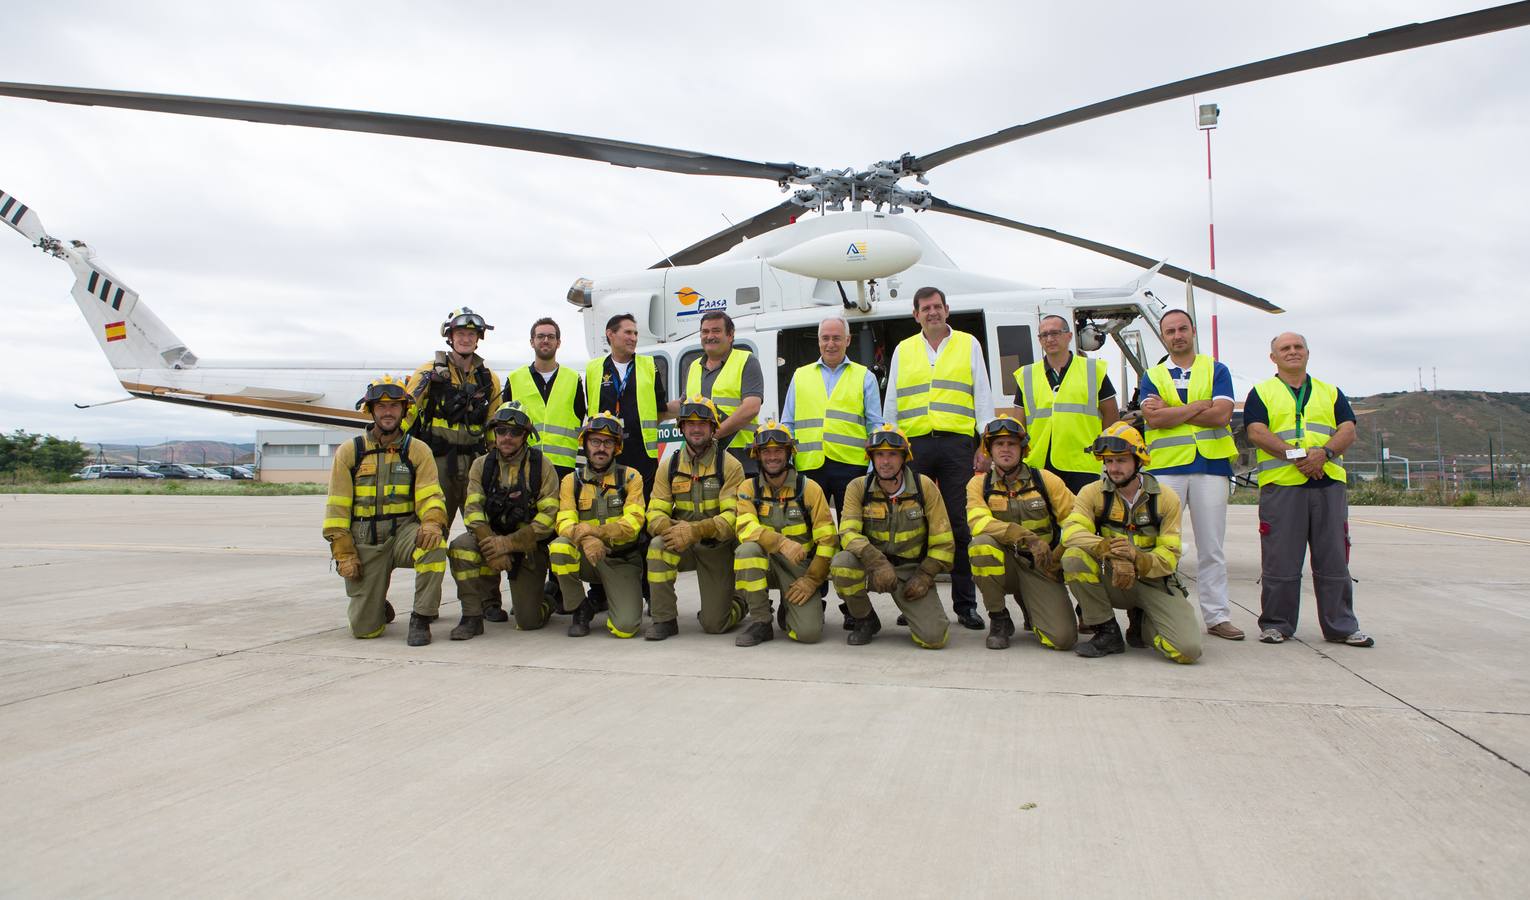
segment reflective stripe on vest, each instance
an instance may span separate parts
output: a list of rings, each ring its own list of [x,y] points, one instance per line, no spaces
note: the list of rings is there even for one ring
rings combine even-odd
[[[1102,430],[1099,408],[1106,368],[1095,359],[1075,357],[1065,372],[1058,390],[1054,393],[1046,376],[1044,360],[1018,368],[1013,375],[1020,386],[1027,422],[1030,450],[1025,461],[1034,468],[1044,468],[1049,458],[1055,469],[1072,472],[1099,473],[1101,464],[1087,451]]]
[[[721,421],[732,415],[742,403],[742,379],[745,363],[751,354],[747,350],[733,349],[712,384],[712,392],[708,397],[716,407]],[[702,367],[705,355],[692,362],[688,373],[685,393],[687,397],[702,394]],[[729,446],[733,448],[747,448],[752,444],[758,417],[753,418],[736,432]]]
[[[1323,446],[1337,430],[1336,413],[1337,387],[1310,378],[1311,390],[1305,412],[1301,433],[1298,437],[1296,401],[1287,385],[1276,376],[1258,384],[1255,389],[1267,409],[1269,430],[1277,437],[1300,448],[1309,448]],[[1258,484],[1262,487],[1268,484],[1283,485],[1302,485],[1309,481],[1290,460],[1277,459],[1260,448],[1257,453]],[[1323,473],[1337,482],[1347,482],[1347,472],[1336,460],[1330,460],[1324,464]]]
[[[864,402],[864,386],[867,369],[858,363],[848,362],[838,378],[831,398],[826,391],[819,363],[815,362],[798,368],[793,378],[794,416],[793,429],[797,443],[795,466],[800,471],[812,471],[821,467],[826,459],[864,467],[868,462],[865,446],[867,435]]]
[[[1229,427],[1211,428],[1185,423],[1172,428],[1160,429],[1148,428],[1145,435],[1151,460],[1147,470],[1156,471],[1194,463],[1197,453],[1207,459],[1230,459],[1238,454]],[[1212,399],[1216,363],[1209,355],[1198,354],[1192,363],[1186,401],[1181,401],[1166,364],[1160,363],[1146,373],[1166,407],[1184,406],[1186,402]]]
[[[560,468],[574,468],[577,450],[579,422],[574,410],[574,401],[577,390],[577,376],[573,370],[560,366],[555,373],[548,400],[544,402],[530,367],[515,370],[510,376],[511,393],[524,409],[539,432],[539,438],[530,443],[541,446],[550,463]]]
[[[634,390],[637,397],[639,417],[645,451],[650,458],[657,459],[659,454],[658,425],[658,413],[655,396],[655,365],[652,357],[644,355],[634,356],[634,370],[637,380]],[[601,411],[616,414],[616,409],[603,409],[600,405],[600,397],[603,384],[607,379],[604,368],[608,355],[591,361],[587,366],[585,380],[587,414],[593,415],[596,411]]]
[[[972,365],[973,337],[965,332],[952,330],[932,368],[928,359],[928,345],[922,333],[916,333],[900,343],[896,351],[899,358],[894,383],[896,402],[897,424],[909,438],[931,434],[935,430],[969,435],[976,431],[975,388]]]

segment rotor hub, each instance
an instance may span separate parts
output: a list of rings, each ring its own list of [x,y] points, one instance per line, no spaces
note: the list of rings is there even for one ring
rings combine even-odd
[[[890,214],[898,214],[907,209],[923,210],[930,207],[933,199],[927,191],[906,189],[898,184],[902,179],[913,176],[922,184],[927,184],[922,173],[910,167],[915,158],[909,153],[896,160],[882,160],[859,171],[850,168],[825,170],[815,167],[802,169],[781,183],[782,191],[788,190],[790,185],[802,185],[804,189],[796,191],[790,201],[796,205],[828,212],[843,212],[847,201],[852,209],[859,212],[867,202],[876,210],[886,209]]]

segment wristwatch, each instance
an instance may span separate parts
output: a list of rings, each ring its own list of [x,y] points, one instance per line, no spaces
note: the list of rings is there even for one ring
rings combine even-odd
[[[1326,459],[1330,461],[1333,459],[1335,454],[1326,446],[1321,446],[1317,448],[1325,454]]]

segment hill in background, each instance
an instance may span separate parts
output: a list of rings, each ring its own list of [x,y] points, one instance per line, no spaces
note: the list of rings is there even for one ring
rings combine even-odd
[[[1487,462],[1490,435],[1498,462],[1530,462],[1530,393],[1441,390],[1392,393],[1350,398],[1357,416],[1358,438],[1345,457],[1354,461],[1377,459],[1377,431],[1382,432],[1384,443],[1392,453],[1415,461],[1436,460],[1436,429],[1439,437],[1439,448],[1448,463],[1455,459],[1479,459],[1483,465]]]
[[[188,440],[139,445],[107,443],[103,444],[89,443],[83,444],[90,455],[89,462],[120,463],[132,464],[138,461],[151,461],[188,463],[194,465],[219,465],[252,463],[255,456],[254,444],[207,440]]]

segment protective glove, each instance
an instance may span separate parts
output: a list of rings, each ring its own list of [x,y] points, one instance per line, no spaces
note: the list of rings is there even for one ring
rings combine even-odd
[[[665,548],[674,553],[681,553],[693,546],[697,540],[695,524],[681,520],[676,520],[662,536]]]
[[[1050,577],[1055,578],[1061,574],[1062,568],[1061,564],[1062,556],[1066,549],[1060,542],[1055,548],[1051,547],[1044,548],[1045,553],[1033,554],[1033,558],[1038,570]]]
[[[911,601],[916,601],[927,595],[934,583],[933,577],[921,569],[915,572],[904,585],[904,599]]]
[[[336,558],[336,571],[345,579],[359,579],[362,575],[363,569],[359,557],[354,556]]]
[[[1111,540],[1108,553],[1110,558],[1129,563],[1135,563],[1138,552],[1136,546],[1129,538],[1116,538]]]
[[[483,553],[483,558],[486,566],[498,572],[509,571],[513,561],[511,555],[507,553],[491,552],[487,551]]]
[[[469,529],[476,539],[480,548],[485,547],[489,539],[495,536],[493,531],[487,524],[481,523],[471,525]]]
[[[436,549],[442,541],[443,535],[443,528],[439,523],[432,521],[421,523],[418,529],[415,545],[417,549],[428,551]]]
[[[538,537],[531,525],[525,525],[509,535],[502,538],[506,550],[513,552],[529,552],[535,549]]]
[[[781,541],[775,552],[794,566],[801,565],[807,557],[807,546],[793,540],[787,539]]]
[[[579,547],[585,559],[592,565],[598,565],[607,555],[607,546],[593,535],[587,535],[579,541]]]
[[[576,544],[580,543],[582,539],[595,533],[595,528],[585,522],[580,522],[571,527],[567,536],[568,540]]]
[[[1111,543],[1108,538],[1100,537],[1088,546],[1083,548],[1091,557],[1097,560],[1104,560],[1110,552],[1111,547]]]
[[[1026,540],[1025,549],[1029,553],[1036,568],[1043,568],[1050,558],[1050,547],[1045,540],[1033,535]]]
[[[775,554],[784,540],[780,533],[768,528],[762,528],[760,532],[753,540],[758,543],[766,550],[767,554]]]
[[[785,598],[790,604],[799,606],[817,594],[820,583],[805,575],[794,580],[785,592]]]
[[[1136,584],[1137,578],[1134,565],[1113,557],[1108,560],[1112,585],[1121,590],[1129,590]]]
[[[816,587],[821,586],[827,579],[830,573],[830,557],[816,554],[808,566],[804,577],[811,579]]]
[[[689,523],[694,542],[711,539],[716,539],[720,537],[717,523],[715,519],[710,518],[699,521]]]
[[[613,546],[627,538],[626,527],[618,521],[612,521],[594,528],[594,535],[608,546]]]
[[[865,567],[869,589],[880,592],[891,592],[897,587],[897,575],[894,567],[885,557],[879,554],[879,558]]]
[[[1013,546],[1018,546],[1035,537],[1031,531],[1018,523],[1009,523],[1005,525],[1004,532],[1000,539],[1001,544]]]

